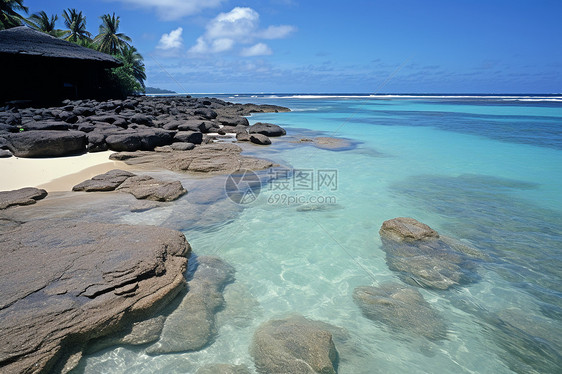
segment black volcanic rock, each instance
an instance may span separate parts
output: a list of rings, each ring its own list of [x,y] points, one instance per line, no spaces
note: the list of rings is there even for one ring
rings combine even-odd
[[[56,157],[80,153],[86,151],[86,133],[75,131],[42,131],[26,131],[8,135],[7,140],[10,151],[17,157]]]

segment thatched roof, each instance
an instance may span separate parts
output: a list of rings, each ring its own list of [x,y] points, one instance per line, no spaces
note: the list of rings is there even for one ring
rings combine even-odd
[[[17,27],[0,31],[0,56],[4,54],[26,56],[40,56],[48,58],[67,59],[99,62],[109,67],[113,67],[123,65],[120,61],[109,55],[62,40],[41,32],[37,31],[25,26]]]

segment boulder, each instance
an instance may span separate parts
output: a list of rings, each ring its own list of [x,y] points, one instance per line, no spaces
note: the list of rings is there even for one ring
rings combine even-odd
[[[56,219],[45,219],[17,225],[0,234],[0,247],[4,249],[0,266],[0,333],[3,338],[0,347],[0,366],[3,373],[24,373],[67,372],[76,364],[84,347],[88,341],[110,334],[154,314],[185,288],[184,273],[190,248],[181,232],[158,227],[122,225],[89,222],[85,223]]]
[[[195,144],[187,142],[178,142],[176,143],[172,143],[170,147],[171,147],[172,150],[179,151],[187,151],[191,150],[195,148]]]
[[[29,187],[10,191],[4,191],[0,192],[0,210],[5,209],[12,206],[24,205],[28,205],[35,204],[39,200],[44,199],[47,195],[46,190]]]
[[[269,145],[271,144],[271,140],[267,136],[260,134],[250,134],[250,142],[260,145]]]
[[[106,137],[105,141],[107,145],[111,150],[119,152],[122,151],[136,151],[142,149],[141,137],[137,134],[133,132],[128,132],[126,133],[110,135]]]
[[[203,135],[201,132],[183,131],[178,131],[174,136],[174,141],[179,142],[198,144],[201,144],[203,139]]]
[[[183,298],[180,304],[167,318],[159,341],[147,349],[147,354],[157,354],[200,350],[207,345],[216,333],[215,324],[215,313],[223,304],[224,300],[222,294],[225,285],[233,281],[235,270],[218,257],[202,256],[196,258],[197,264],[193,277],[188,283],[188,291]]]
[[[364,286],[355,288],[353,295],[353,300],[359,307],[366,318],[383,323],[392,329],[410,336],[412,335],[421,336],[433,341],[441,340],[446,338],[447,329],[443,319],[439,313],[432,308],[417,289],[397,283],[386,283],[378,287]]]
[[[21,126],[24,130],[63,130],[61,131],[69,130],[69,124],[64,122],[58,122],[42,121],[40,122],[30,122],[26,123]]]
[[[78,116],[87,117],[94,115],[95,115],[95,109],[90,107],[75,107],[72,112],[76,115]]]
[[[217,117],[217,113],[213,110],[208,108],[199,108],[194,111],[194,115],[202,117],[206,119],[213,119]]]
[[[297,315],[278,320],[271,320],[259,326],[254,335],[250,352],[254,360],[256,368],[259,373],[295,373],[315,373],[336,374],[338,355],[331,333],[316,322]]]
[[[237,133],[236,136],[237,141],[250,141],[250,134],[249,134],[245,132]]]
[[[270,137],[277,137],[281,136],[286,135],[286,131],[281,127],[277,125],[269,123],[264,123],[258,122],[248,128],[248,132],[251,134],[261,134]]]
[[[134,176],[126,179],[117,189],[118,191],[130,193],[138,199],[145,199],[155,201],[163,201],[167,202],[175,200],[187,193],[187,191],[179,181],[170,182],[158,180],[148,176]]]
[[[104,151],[108,150],[109,147],[105,141],[106,137],[106,136],[99,132],[95,131],[96,132],[91,132],[86,135],[88,143],[87,148],[89,152],[97,152]]]
[[[87,192],[106,191],[113,191],[118,187],[126,180],[131,177],[135,176],[135,174],[126,171],[115,169],[106,173],[96,176],[89,180],[87,180],[73,187],[72,191],[83,191]]]
[[[133,115],[131,119],[131,122],[142,125],[150,126],[154,123],[152,123],[152,118],[144,114],[136,113],[138,114]]]
[[[78,131],[26,131],[17,133],[7,135],[8,146],[11,152],[18,157],[56,157],[80,153],[85,151],[86,143],[86,134]]]
[[[61,111],[63,112],[59,113],[57,117],[61,120],[67,123],[73,124],[77,122],[78,120],[78,116],[74,113],[71,111]]]
[[[12,157],[12,153],[10,151],[6,150],[0,148],[0,158],[7,158]]]
[[[209,132],[210,129],[216,127],[215,123],[210,121],[202,120],[191,119],[184,121],[178,121],[177,130],[182,131],[192,131],[205,133]]]
[[[249,122],[247,118],[245,117],[239,116],[235,116],[229,117],[221,116],[216,118],[216,121],[221,125],[226,126],[230,126],[234,127],[238,126],[242,126],[246,127],[249,126]]]
[[[477,250],[469,247],[453,239],[439,236],[439,234],[428,226],[411,218],[397,218],[383,223],[380,233],[387,264],[390,269],[397,272],[400,277],[404,282],[415,286],[439,289],[447,289],[453,286],[473,282],[478,278],[474,270],[476,265],[474,259],[479,258],[484,258]]]

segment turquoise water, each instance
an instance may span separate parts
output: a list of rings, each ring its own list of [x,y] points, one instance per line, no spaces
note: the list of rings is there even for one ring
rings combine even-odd
[[[182,229],[197,255],[218,255],[236,268],[236,281],[225,288],[226,308],[217,314],[218,333],[213,343],[201,351],[150,357],[141,348],[117,347],[87,357],[78,370],[88,373],[194,373],[199,367],[211,363],[244,364],[254,370],[248,350],[254,330],[265,320],[296,313],[346,329],[348,338],[335,341],[340,354],[339,373],[560,373],[562,337],[562,101],[517,101],[494,98],[447,98],[235,97],[226,100],[278,104],[293,108],[292,113],[254,114],[249,120],[273,122],[288,129],[288,139],[277,139],[271,147],[247,146],[247,153],[269,158],[292,169],[337,174],[337,183],[320,187],[317,180],[311,191],[291,184],[288,190],[278,190],[282,179],[263,185],[256,202],[240,207],[225,199],[214,214],[220,218],[203,228],[188,221],[181,203],[166,209],[122,216],[122,222],[157,224]],[[351,298],[354,287],[401,281],[387,266],[378,231],[384,220],[402,216],[415,217],[444,235],[456,238],[487,255],[474,270],[476,282],[443,291],[419,289],[425,299],[441,314],[448,328],[447,339],[435,342],[396,331],[364,317]],[[341,136],[354,141],[352,149],[336,152],[289,142],[291,138],[319,136]],[[321,209],[304,211],[300,204],[290,203],[298,197],[303,201],[319,200],[327,202]],[[197,192],[197,182],[183,177],[193,197]]]

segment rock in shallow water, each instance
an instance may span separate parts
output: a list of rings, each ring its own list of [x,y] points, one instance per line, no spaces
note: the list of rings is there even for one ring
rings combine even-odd
[[[156,201],[163,201],[167,202],[176,200],[187,193],[187,191],[182,185],[180,181],[169,182],[158,180],[148,176],[133,176],[124,181],[117,189],[118,191],[131,193],[133,195],[138,199],[144,199]]]
[[[387,283],[377,287],[364,286],[356,288],[353,293],[353,298],[355,302],[360,308],[365,316],[372,320],[384,323],[393,329],[412,335],[422,336],[433,341],[446,338],[447,329],[441,316],[424,299],[418,290],[407,286],[395,283]]]
[[[307,319],[299,315],[295,315],[284,319],[268,321],[260,326],[255,333],[250,352],[254,359],[256,367],[259,373],[267,374],[280,373],[294,374],[307,373],[315,373],[336,374],[338,354],[332,338],[332,334],[325,328],[325,324]]]
[[[196,259],[197,267],[192,279],[188,283],[188,291],[179,305],[167,318],[159,341],[147,349],[148,354],[156,354],[191,351],[198,350],[206,346],[211,340],[215,333],[215,313],[224,303],[222,292],[226,284],[234,280],[234,269],[218,257],[202,256]]]
[[[182,233],[157,227],[120,225],[97,223],[75,223],[53,219],[20,224],[0,235],[0,246],[3,250],[3,260],[0,264],[0,332],[3,343],[0,347],[0,366],[4,372],[50,372],[55,367],[62,367],[69,356],[76,357],[88,341],[109,334],[154,313],[173,298],[185,285],[184,273],[190,248]]]
[[[243,365],[216,364],[210,364],[212,365],[207,365],[197,370],[196,374],[249,374],[251,373],[247,367]]]
[[[483,257],[478,255],[478,251],[450,238],[441,238],[438,233],[426,225],[411,218],[405,218],[401,217],[384,222],[380,230],[381,239],[383,244],[382,248],[386,253],[386,262],[390,269],[398,272],[402,280],[407,283],[416,286],[439,289],[447,289],[453,286],[474,281],[478,277],[474,271],[475,266],[474,257]]]

